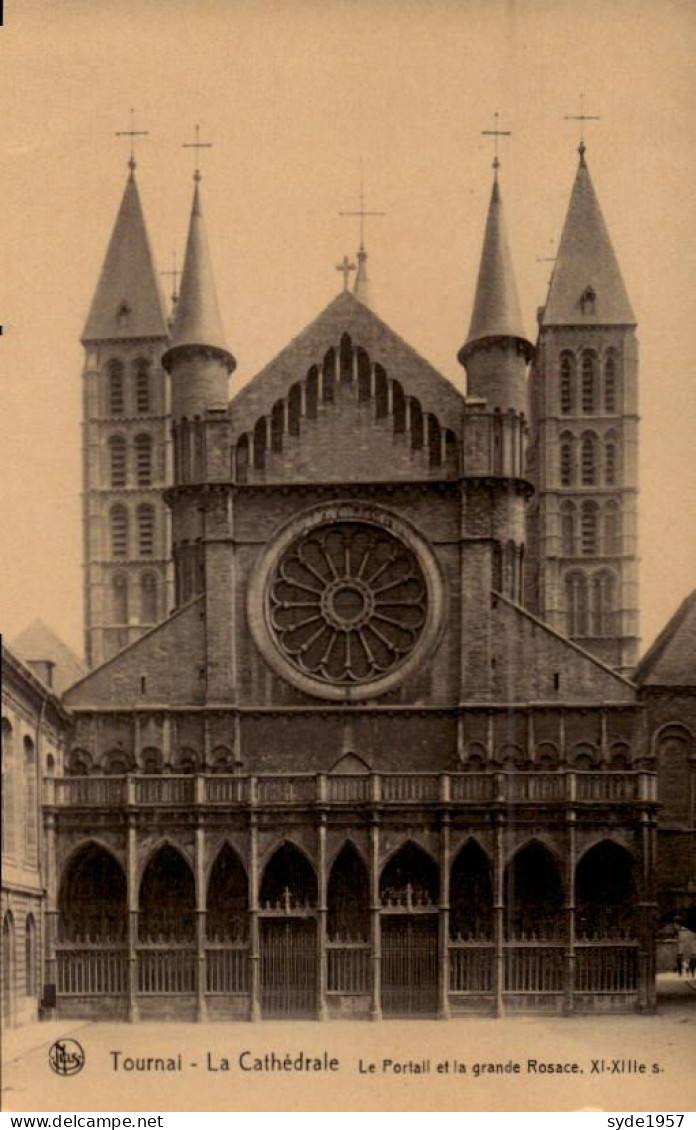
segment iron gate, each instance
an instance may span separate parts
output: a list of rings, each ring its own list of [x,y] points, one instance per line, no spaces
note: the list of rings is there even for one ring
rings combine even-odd
[[[414,916],[404,915],[383,915],[381,919],[382,951],[382,1011],[387,1015],[433,1014],[437,1012],[438,1002],[438,919],[436,914]]]
[[[314,919],[299,918],[261,920],[261,1009],[263,1018],[304,1017],[315,1017],[317,1009],[317,945],[316,924]]]

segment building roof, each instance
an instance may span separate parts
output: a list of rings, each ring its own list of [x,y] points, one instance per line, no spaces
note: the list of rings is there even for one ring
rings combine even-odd
[[[87,667],[82,661],[42,620],[37,619],[11,641],[10,648],[25,665],[47,661],[53,664],[53,681],[50,690],[59,695],[87,673]]]
[[[585,158],[585,148],[581,145],[579,165],[573,187],[542,321],[542,325],[634,325],[636,321],[602,212],[594,188]],[[594,303],[583,304],[582,298],[590,289],[594,294]]]
[[[83,342],[102,340],[145,338],[166,338],[168,334],[160,285],[148,236],[134,172],[131,168],[82,337]]]
[[[696,687],[696,588],[682,603],[638,664],[633,677],[638,684],[645,686],[685,686]]]
[[[197,346],[216,350],[225,355],[230,372],[234,367],[234,359],[227,349],[220,312],[202,210],[199,183],[196,179],[180,291],[175,314],[169,352],[181,348]]]
[[[472,316],[466,343],[460,352],[460,361],[469,352],[473,343],[492,338],[509,337],[527,341],[507,233],[499,184],[496,176],[493,185],[486,224]]]

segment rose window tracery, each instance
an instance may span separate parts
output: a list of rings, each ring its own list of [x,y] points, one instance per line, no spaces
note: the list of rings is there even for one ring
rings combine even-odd
[[[285,549],[276,565],[268,590],[268,615],[272,633],[281,652],[301,673],[322,681],[348,686],[375,680],[398,668],[411,654],[423,632],[427,617],[427,586],[419,561],[411,548],[389,530],[357,521],[321,524],[300,536]]]

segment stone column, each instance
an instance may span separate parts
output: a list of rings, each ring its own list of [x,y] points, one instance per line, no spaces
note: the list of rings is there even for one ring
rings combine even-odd
[[[370,885],[371,931],[372,984],[371,1019],[376,1020],[382,1019],[381,996],[381,932],[379,886],[379,814],[373,810],[370,832]],[[379,778],[373,778],[373,787],[378,788],[379,784]]]
[[[505,973],[504,924],[504,815],[499,813],[496,817],[494,859],[493,864],[493,930],[494,952],[493,977],[494,1009],[495,1015],[500,1016],[504,1014],[504,979]]]
[[[449,996],[449,928],[450,906],[450,831],[450,813],[446,811],[442,813],[440,829],[440,892],[439,915],[439,987],[440,991],[439,1004],[439,1017],[444,1020],[450,1017]],[[440,779],[441,800],[446,803],[449,801],[449,777],[443,774]]]
[[[327,874],[326,851],[326,812],[320,812],[317,831],[318,893],[317,916],[317,1015],[320,1020],[327,1020],[327,951],[326,947],[327,933]],[[317,781],[319,797],[321,801],[325,778],[321,774]]]
[[[198,1022],[206,1021],[207,1016],[206,990],[207,986],[206,955],[206,905],[205,872],[205,829],[202,822],[203,818],[201,807],[204,801],[205,777],[196,776],[196,798],[198,807],[198,822],[195,830],[194,855],[196,910],[196,985],[197,1001],[196,1012]]]
[[[577,853],[576,840],[576,813],[571,806],[566,815],[568,840],[567,855],[568,874],[567,879],[566,923],[567,942],[566,959],[566,990],[564,1008],[567,1013],[572,1013],[574,1009],[575,976],[576,954],[575,950],[576,912],[576,895],[575,886]],[[571,787],[569,799],[574,800],[575,774],[571,772],[568,776],[568,782]]]
[[[45,927],[45,959],[44,984],[57,986],[57,969],[56,948],[58,912],[57,907],[57,882],[55,840],[55,813],[49,810],[45,815],[44,823],[45,831],[45,864],[46,886]],[[50,789],[55,789],[55,781],[45,782]],[[50,795],[49,803],[54,802],[54,797]]]
[[[249,782],[250,825],[249,830],[249,896],[250,938],[250,989],[249,1016],[251,1021],[257,1021],[261,1018],[260,997],[260,939],[258,898],[259,894],[258,837],[257,814],[255,810],[256,798],[256,778],[250,777]]]
[[[135,1023],[139,1018],[138,989],[138,879],[137,834],[135,803],[135,779],[131,776],[127,777],[127,838],[126,867],[128,930],[128,1020]]]

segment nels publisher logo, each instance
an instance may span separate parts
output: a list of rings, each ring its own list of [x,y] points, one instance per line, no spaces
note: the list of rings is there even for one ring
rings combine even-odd
[[[85,1053],[79,1042],[68,1037],[54,1042],[49,1050],[48,1060],[50,1066],[54,1073],[61,1076],[70,1076],[79,1073],[85,1065]]]

